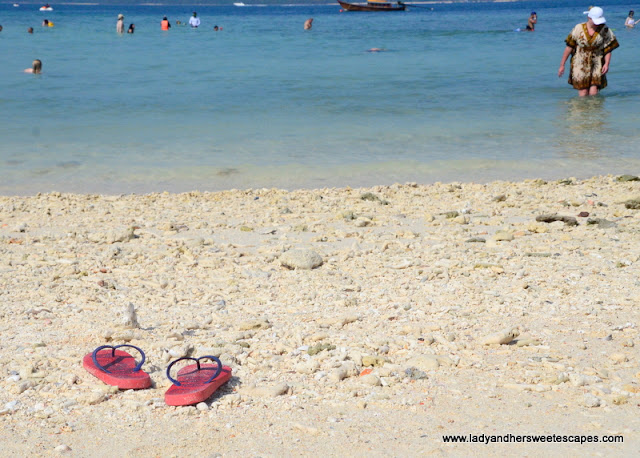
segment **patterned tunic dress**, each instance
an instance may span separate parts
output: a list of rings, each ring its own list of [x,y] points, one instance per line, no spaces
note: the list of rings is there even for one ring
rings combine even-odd
[[[573,48],[570,67],[571,68],[568,81],[575,89],[587,89],[594,84],[600,89],[607,87],[607,82],[606,75],[602,75],[602,69],[604,62],[604,56],[620,46],[613,32],[604,24],[596,27],[595,35],[589,35],[586,22],[576,25],[568,36],[565,41],[568,46]]]

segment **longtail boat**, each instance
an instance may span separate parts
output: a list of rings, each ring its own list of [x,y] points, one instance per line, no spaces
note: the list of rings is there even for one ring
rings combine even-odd
[[[399,1],[395,4],[384,0],[368,0],[367,4],[361,3],[348,3],[341,0],[337,0],[338,2],[345,11],[377,12],[380,11],[404,11],[406,7],[404,3]]]

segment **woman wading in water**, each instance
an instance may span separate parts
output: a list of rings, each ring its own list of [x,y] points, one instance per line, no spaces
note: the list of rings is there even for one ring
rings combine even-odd
[[[586,23],[577,24],[565,40],[567,45],[563,54],[558,72],[558,78],[563,75],[567,59],[571,54],[570,71],[568,83],[580,92],[578,96],[597,95],[599,91],[607,86],[606,72],[608,72],[611,58],[611,52],[619,46],[614,33],[605,25],[606,21],[601,7],[593,7],[583,14],[589,15]]]

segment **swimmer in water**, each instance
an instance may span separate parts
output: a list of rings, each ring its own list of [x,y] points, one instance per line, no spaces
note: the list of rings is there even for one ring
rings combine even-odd
[[[119,13],[117,21],[116,28],[117,33],[121,34],[124,33],[124,15]]]
[[[526,31],[533,31],[535,30],[535,26],[537,23],[537,16],[536,12],[532,12],[528,20],[528,23],[526,27]]]
[[[41,60],[37,59],[35,60],[34,60],[32,64],[32,68],[25,69],[24,72],[27,73],[40,74],[42,69],[42,64]]]
[[[312,28],[313,18],[310,18],[306,20],[304,24],[304,30],[310,30]]]
[[[200,19],[197,16],[197,12],[193,12],[193,14],[191,18],[189,20],[189,25],[193,28],[198,28],[201,23]]]
[[[640,20],[636,21],[634,19],[634,12],[632,9],[629,13],[628,17],[625,21],[625,26],[628,28],[634,28],[637,23],[640,22]]]

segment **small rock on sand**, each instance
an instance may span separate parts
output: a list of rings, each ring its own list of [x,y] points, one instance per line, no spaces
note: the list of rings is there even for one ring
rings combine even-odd
[[[323,258],[313,250],[296,249],[287,251],[280,256],[280,264],[290,269],[303,270],[310,270],[318,267],[323,264]]]
[[[583,400],[583,405],[587,407],[599,407],[601,404],[601,399],[591,394],[585,394]]]
[[[407,361],[407,366],[412,367],[418,369],[422,371],[428,371],[438,369],[440,365],[438,358],[434,355],[419,355],[414,357]]]
[[[274,386],[260,386],[250,385],[243,389],[244,392],[249,395],[252,396],[267,398],[280,396],[285,394],[288,392],[289,388],[288,384],[284,383],[280,383]]]
[[[508,344],[514,340],[518,335],[519,337],[519,332],[517,328],[508,328],[498,332],[490,335],[482,339],[482,345],[503,345]]]

